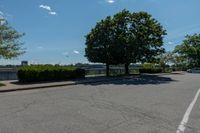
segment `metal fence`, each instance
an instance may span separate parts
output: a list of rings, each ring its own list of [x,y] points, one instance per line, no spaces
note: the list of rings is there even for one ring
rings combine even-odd
[[[15,68],[0,68],[0,78],[1,82],[3,80],[17,80],[18,79],[17,74],[17,69]]]
[[[104,68],[94,68],[96,69],[92,68],[90,69],[85,69],[86,71],[86,75],[106,75],[106,69]],[[109,70],[110,75],[123,75],[125,73],[125,69],[123,68],[118,68],[120,67],[116,68],[110,68],[110,72]],[[139,69],[135,68],[130,68],[129,70],[130,74],[138,74],[139,73]]]
[[[17,74],[17,68],[0,68],[0,78],[1,82],[3,80],[16,80],[18,79]],[[97,76],[105,76],[106,74],[106,68],[88,68],[90,69],[85,69],[86,71],[86,76],[89,76],[87,75],[92,76],[90,75]],[[111,67],[109,72],[111,76],[120,75],[124,74],[125,72],[124,68],[122,67]],[[135,74],[139,73],[138,69],[136,68],[129,68],[130,74]]]

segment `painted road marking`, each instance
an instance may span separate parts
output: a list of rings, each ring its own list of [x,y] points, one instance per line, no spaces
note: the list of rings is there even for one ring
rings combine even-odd
[[[184,133],[186,126],[190,116],[190,114],[199,96],[200,92],[200,87],[196,94],[193,100],[190,104],[190,105],[185,113],[183,118],[180,124],[177,129],[176,133]]]

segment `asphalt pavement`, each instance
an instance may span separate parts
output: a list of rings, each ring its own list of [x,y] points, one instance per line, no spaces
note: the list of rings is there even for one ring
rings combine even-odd
[[[176,133],[179,126],[183,118],[200,87],[200,74],[187,74],[157,75],[150,75],[134,76],[118,80],[93,83],[88,83],[76,85],[50,88],[49,89],[20,91],[5,93],[0,93],[0,133]],[[200,98],[198,97],[188,117],[188,121],[184,124],[185,128],[184,133],[200,133]]]

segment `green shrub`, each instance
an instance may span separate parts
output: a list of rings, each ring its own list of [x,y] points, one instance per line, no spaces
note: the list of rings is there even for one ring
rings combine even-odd
[[[57,66],[49,65],[36,65],[32,66],[27,66],[19,68],[18,73],[17,71],[18,78],[20,82],[34,82],[51,81],[62,81],[72,79],[85,77],[85,70],[75,67],[70,66],[70,67]]]
[[[144,63],[142,66],[142,68],[147,69],[154,69],[155,68],[155,64],[151,63]]]
[[[163,70],[155,65],[156,64],[150,63],[144,63],[146,64],[142,64],[141,68],[139,70],[140,73],[161,73],[162,71]]]

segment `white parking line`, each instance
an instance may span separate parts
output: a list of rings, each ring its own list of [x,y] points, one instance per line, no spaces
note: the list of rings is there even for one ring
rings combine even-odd
[[[187,123],[189,119],[190,115],[191,112],[199,96],[200,92],[200,87],[196,94],[193,100],[190,104],[190,105],[185,113],[183,118],[179,126],[178,127],[177,131],[175,132],[178,133],[184,133],[186,126]]]

